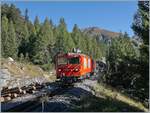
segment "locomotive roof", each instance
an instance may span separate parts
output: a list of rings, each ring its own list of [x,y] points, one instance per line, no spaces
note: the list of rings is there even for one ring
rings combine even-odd
[[[62,54],[58,54],[58,56],[62,56],[66,55],[71,56],[88,56],[89,58],[89,56],[84,54],[78,53],[64,53]]]
[[[67,55],[78,55],[87,56],[85,54],[77,53],[67,53]]]

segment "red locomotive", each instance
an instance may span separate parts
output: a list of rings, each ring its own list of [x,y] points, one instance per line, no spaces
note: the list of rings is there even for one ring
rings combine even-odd
[[[57,54],[55,57],[55,63],[56,73],[57,79],[63,79],[76,80],[80,78],[85,78],[90,76],[94,74],[95,64],[94,60],[90,57],[84,54],[76,53],[66,53],[64,54]]]

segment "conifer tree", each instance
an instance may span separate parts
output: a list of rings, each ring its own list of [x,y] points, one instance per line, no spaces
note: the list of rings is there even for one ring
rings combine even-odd
[[[27,23],[25,23],[24,26],[24,30],[22,32],[23,36],[20,42],[19,46],[18,50],[19,48],[19,53],[18,54],[22,53],[24,55],[25,57],[25,55],[28,51],[29,47],[28,49],[29,37],[30,36],[29,33],[27,25]]]
[[[8,20],[6,16],[3,16],[2,19],[2,24],[1,22],[2,26],[1,29],[2,27],[1,33],[2,31],[1,38],[1,42],[2,46],[1,44],[1,50],[2,56],[6,57],[6,53],[5,49],[6,51],[6,46],[8,38]]]
[[[25,21],[28,22],[29,21],[28,10],[27,8],[25,11]]]
[[[143,40],[143,42],[141,46],[140,47],[140,60],[139,71],[140,77],[138,77],[138,78],[135,82],[135,86],[136,90],[140,90],[140,94],[138,91],[137,95],[141,95],[139,96],[143,99],[147,98],[148,100],[149,96],[149,1],[139,1],[138,4],[138,10],[134,17],[134,22],[133,20],[132,28],[135,34]],[[144,89],[144,91],[141,90]]]
[[[74,41],[76,48],[80,48],[81,50],[82,40],[81,38],[82,38],[80,29],[78,27],[76,23],[73,28],[72,35],[72,37]]]
[[[49,48],[50,47],[54,45],[54,41],[53,32],[51,28],[50,23],[48,19],[49,18],[46,18],[40,30],[38,36],[37,34],[38,38],[36,40],[34,49],[35,53],[34,58],[34,62],[38,64],[42,64],[47,63],[50,61],[50,55],[51,57],[50,53]]]
[[[134,21],[132,25],[132,29],[133,29],[136,35],[143,39],[145,45],[146,43],[146,45],[149,44],[149,1],[139,1],[138,4],[138,10],[134,17]]]
[[[67,52],[70,46],[69,44],[69,42],[72,46],[71,42],[72,44],[72,41],[70,37],[69,38],[69,33],[68,33],[66,24],[64,18],[61,18],[59,24],[57,28],[57,34],[58,32],[56,45],[58,53],[60,51]]]
[[[71,52],[72,50],[75,46],[74,42],[70,34],[68,32],[65,38],[64,36],[65,41],[64,39],[65,51],[66,52]]]
[[[40,23],[38,17],[39,16],[36,16],[34,21],[34,25],[36,32],[36,34],[38,34],[40,29]]]
[[[130,38],[127,32],[125,32],[123,37],[126,38]]]
[[[8,31],[8,37],[5,47],[6,45],[5,52],[7,53],[4,53],[8,56],[7,57],[11,56],[9,57],[16,58],[17,54],[17,50],[16,37],[15,29],[14,28],[13,23],[14,22],[10,21]]]

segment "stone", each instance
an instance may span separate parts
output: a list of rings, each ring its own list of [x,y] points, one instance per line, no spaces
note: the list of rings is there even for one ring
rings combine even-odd
[[[8,56],[8,61],[13,62],[15,60],[13,58],[9,57]]]

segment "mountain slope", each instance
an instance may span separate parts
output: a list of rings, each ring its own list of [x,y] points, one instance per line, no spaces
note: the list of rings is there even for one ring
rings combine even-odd
[[[93,37],[97,37],[99,39],[97,40],[102,40],[106,41],[113,38],[118,37],[119,37],[120,33],[114,32],[104,29],[103,29],[96,27],[89,27],[84,29],[81,31],[85,34],[89,35]]]

